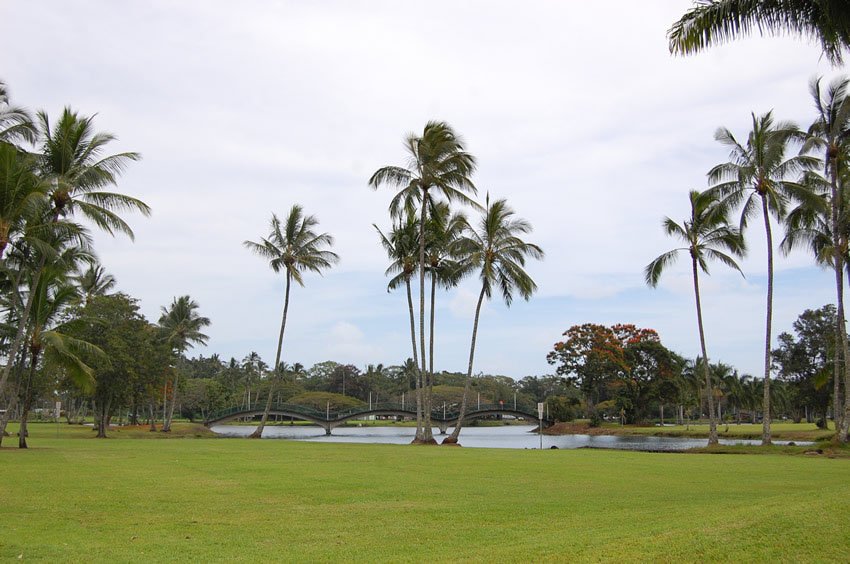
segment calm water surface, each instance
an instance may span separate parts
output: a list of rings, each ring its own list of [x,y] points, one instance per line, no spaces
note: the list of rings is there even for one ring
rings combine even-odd
[[[285,426],[268,426],[264,429],[263,438],[326,442],[389,444],[407,444],[412,441],[416,429],[412,427],[340,427],[333,430],[331,436],[327,436],[321,427]],[[638,436],[634,437],[603,435],[598,436],[584,435],[569,435],[549,436],[543,435],[543,448],[557,447],[564,449],[572,449],[584,447],[650,451],[674,451],[707,446],[707,439]],[[540,448],[539,435],[531,432],[535,426],[468,427],[463,429],[459,441],[464,447],[491,448]],[[216,433],[224,436],[245,437],[256,429],[252,426],[230,425],[221,425],[210,428]],[[720,439],[721,444],[760,444],[759,440],[733,439]],[[439,429],[434,428],[434,436],[440,442]],[[777,444],[787,444],[782,441],[773,441]],[[812,443],[796,442],[801,445]]]

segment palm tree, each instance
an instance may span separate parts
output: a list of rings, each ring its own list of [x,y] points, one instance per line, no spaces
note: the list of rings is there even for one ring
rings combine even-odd
[[[475,169],[475,158],[465,151],[462,140],[446,122],[428,121],[421,136],[411,133],[405,138],[405,146],[409,160],[408,167],[388,166],[378,169],[368,182],[375,189],[384,184],[400,189],[391,201],[390,210],[393,217],[412,212],[418,203],[420,212],[419,233],[419,276],[420,280],[419,313],[419,346],[420,370],[423,375],[427,374],[425,339],[425,238],[428,204],[432,195],[440,195],[450,202],[455,200],[475,206],[467,194],[477,194],[476,189],[470,178]],[[417,428],[416,442],[434,443],[431,427]],[[419,392],[417,402],[422,402]]]
[[[193,344],[206,344],[208,336],[200,331],[211,324],[211,320],[198,314],[199,305],[187,295],[175,297],[169,307],[161,307],[162,314],[157,322],[164,332],[167,340],[180,359],[185,351]],[[163,423],[162,432],[170,432],[174,409],[176,404],[179,375],[179,370],[175,369],[170,404]]]
[[[29,369],[22,395],[21,430],[19,434],[19,448],[27,448],[27,419],[32,404],[34,378],[43,354],[52,366],[63,369],[77,386],[85,390],[93,388],[93,370],[81,360],[81,354],[103,354],[100,349],[86,342],[66,335],[64,329],[74,324],[79,320],[67,319],[68,309],[79,301],[77,290],[70,282],[69,274],[82,262],[89,262],[94,259],[87,246],[81,246],[75,239],[65,240],[57,238],[50,242],[52,249],[60,249],[59,253],[51,253],[46,261],[40,261],[37,250],[25,259],[43,264],[37,284],[33,283],[38,272],[34,269],[25,269],[26,274],[34,280],[29,283],[30,293],[34,296],[29,318],[26,354],[29,361]]]
[[[709,413],[709,445],[718,445],[717,424],[711,390],[711,384],[707,351],[705,340],[699,284],[699,270],[708,274],[707,260],[715,259],[740,272],[740,268],[731,255],[741,257],[746,249],[740,231],[728,225],[728,208],[718,201],[712,193],[692,191],[689,194],[691,216],[680,224],[667,217],[661,222],[666,234],[682,241],[686,246],[677,248],[660,255],[645,268],[646,283],[651,287],[656,287],[664,270],[676,261],[680,252],[686,251],[690,254],[693,278],[698,328],[705,380]]]
[[[106,272],[105,268],[99,264],[90,264],[87,269],[74,278],[81,289],[83,296],[83,303],[87,303],[93,296],[106,294],[116,286],[117,282],[114,276]]]
[[[484,298],[491,299],[494,288],[500,292],[506,305],[510,307],[515,292],[527,301],[538,287],[524,269],[527,257],[542,259],[545,253],[539,246],[523,241],[519,236],[532,232],[531,223],[515,217],[515,213],[502,198],[490,204],[488,196],[478,229],[468,226],[464,234],[455,245],[457,255],[469,265],[469,270],[478,269],[481,288],[475,310],[468,366],[463,398],[457,424],[451,435],[444,440],[443,444],[457,443],[467,409],[469,392],[472,380],[473,365],[480,311]]]
[[[290,287],[293,280],[303,287],[303,273],[308,271],[320,274],[338,262],[339,256],[326,248],[333,245],[333,237],[327,233],[317,234],[313,229],[319,224],[315,216],[305,216],[300,205],[295,204],[291,209],[282,224],[276,215],[272,214],[269,236],[259,242],[245,241],[244,246],[262,258],[268,259],[269,265],[275,273],[283,271],[285,275],[285,291],[284,306],[274,366],[274,379],[270,387],[266,404],[260,424],[250,437],[260,438],[270,412],[275,381],[280,377],[280,363],[283,339],[287,318],[290,295]]]
[[[12,145],[0,142],[0,260],[1,262],[6,249],[13,239],[22,233],[26,217],[33,217],[33,211],[43,203],[47,194],[47,185],[41,181],[36,173],[35,166],[36,162],[34,158],[21,153]]]
[[[757,117],[752,113],[752,129],[745,144],[739,143],[728,129],[719,127],[714,138],[730,149],[730,161],[716,166],[708,172],[709,182],[714,183],[710,191],[718,196],[723,197],[730,206],[742,205],[741,232],[745,230],[749,219],[760,212],[763,218],[767,242],[767,292],[764,364],[764,411],[762,444],[767,445],[771,443],[770,422],[770,353],[773,287],[773,242],[770,221],[771,214],[781,221],[785,217],[789,200],[796,199],[803,201],[811,198],[811,193],[788,178],[816,165],[818,160],[800,155],[785,160],[785,154],[789,143],[794,140],[802,140],[804,134],[791,122],[774,123],[772,112]]]
[[[817,113],[816,119],[809,129],[809,136],[803,150],[819,149],[824,152],[824,177],[812,173],[808,175],[815,192],[827,194],[828,227],[819,217],[818,208],[803,211],[797,215],[792,213],[788,218],[801,219],[803,222],[791,222],[789,229],[788,246],[792,246],[799,240],[815,251],[818,262],[832,266],[835,275],[837,318],[835,330],[836,343],[840,343],[840,353],[843,358],[850,358],[845,322],[844,293],[844,282],[843,277],[848,248],[848,224],[844,198],[844,187],[841,182],[843,173],[848,167],[847,154],[850,135],[850,97],[848,93],[850,82],[847,78],[836,78],[823,90],[821,78],[811,80],[810,91]],[[836,346],[833,365],[834,375],[834,411],[837,431],[842,442],[847,442],[847,433],[839,398],[840,377],[839,350]],[[844,366],[845,382],[850,384],[850,367]],[[818,190],[824,184],[821,179],[826,179],[827,190]],[[795,232],[803,235],[795,239]]]
[[[38,114],[40,141],[37,168],[40,178],[49,186],[48,195],[51,205],[45,216],[44,223],[57,224],[61,218],[79,214],[110,234],[121,232],[133,239],[133,232],[117,212],[136,210],[146,216],[150,214],[150,208],[140,200],[121,194],[103,191],[103,188],[117,184],[117,180],[129,162],[140,159],[139,153],[127,152],[103,156],[104,148],[116,138],[112,134],[95,132],[92,117],[81,116],[66,107],[60,119],[53,128],[46,113],[42,112]],[[19,322],[0,381],[0,394],[2,394],[13,362],[22,346],[33,294],[30,293]],[[44,265],[37,265],[33,286],[37,286],[38,273]],[[42,254],[42,261],[46,260],[46,254]]]
[[[373,226],[378,232],[382,245],[392,262],[386,270],[385,275],[394,275],[388,284],[388,292],[397,288],[403,283],[405,287],[408,306],[411,340],[414,366],[419,367],[418,353],[416,344],[415,317],[411,291],[411,279],[417,268],[417,253],[419,246],[418,224],[414,214],[407,214],[402,217],[398,218],[391,232],[386,235],[373,223]],[[423,426],[421,394],[422,380],[422,374],[417,372],[414,379],[417,402],[416,416],[417,432],[417,437],[421,435]]]
[[[0,143],[4,143],[13,144],[20,141],[23,141],[31,143],[35,141],[37,132],[32,119],[28,111],[22,108],[10,105],[9,101],[8,92],[5,84],[0,80]]]
[[[430,218],[426,226],[426,262],[431,284],[430,291],[429,351],[427,380],[424,384],[423,426],[431,428],[432,397],[433,389],[435,315],[436,289],[438,285],[447,289],[455,287],[463,277],[466,265],[456,260],[452,255],[452,250],[468,224],[466,217],[461,213],[452,214],[448,204],[438,202],[432,206]]]
[[[258,382],[268,367],[256,351],[251,351],[242,361],[241,367],[244,373],[245,392],[244,397],[244,404],[247,409],[251,409],[252,404],[251,389],[255,381]]]
[[[820,266],[826,268],[832,268],[835,273],[838,297],[836,311],[836,319],[843,318],[843,289],[844,269],[835,270],[836,259],[846,266],[850,264],[850,249],[847,230],[850,226],[848,219],[845,198],[841,196],[842,203],[838,215],[837,222],[833,222],[831,217],[832,199],[827,181],[817,173],[806,174],[806,184],[821,192],[821,197],[807,202],[798,206],[789,213],[786,219],[786,235],[781,244],[782,251],[787,255],[794,248],[802,246],[808,248]],[[845,357],[846,329],[844,323],[836,322],[834,329],[836,346],[833,350],[833,406],[837,432],[840,432],[843,410],[841,395],[841,366]],[[842,194],[847,190],[844,181],[839,181],[838,193]],[[834,227],[838,228],[838,237],[834,236]]]
[[[670,53],[685,55],[699,52],[711,45],[720,44],[736,38],[748,35],[755,29],[761,34],[782,35],[788,32],[818,40],[826,57],[832,64],[837,65],[843,63],[843,51],[850,48],[850,7],[846,0],[701,0],[669,29],[668,34]]]

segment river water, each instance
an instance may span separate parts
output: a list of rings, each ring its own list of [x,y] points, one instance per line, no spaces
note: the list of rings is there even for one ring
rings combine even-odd
[[[415,427],[340,427],[333,430],[331,436],[327,436],[322,428],[310,426],[284,426],[265,426],[263,439],[284,439],[319,442],[361,443],[384,444],[409,444],[414,437]],[[551,436],[543,435],[543,449],[554,447],[569,449],[586,447],[646,451],[677,451],[707,446],[707,439],[641,436],[585,435],[561,435]],[[483,448],[508,448],[527,449],[540,448],[540,436],[531,432],[536,427],[530,426],[513,425],[493,427],[466,427],[461,431],[460,442],[464,447]],[[231,425],[219,425],[210,428],[217,434],[232,437],[245,437],[255,430],[254,426]],[[720,439],[721,444],[760,444],[759,440],[733,439]],[[434,435],[438,442],[443,439],[435,427]],[[775,444],[787,444],[782,441],[774,441]],[[812,443],[796,442],[801,445]]]

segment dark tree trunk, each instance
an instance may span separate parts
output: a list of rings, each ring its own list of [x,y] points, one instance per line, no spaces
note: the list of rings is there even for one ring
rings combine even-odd
[[[248,438],[261,438],[263,431],[268,419],[271,408],[275,385],[281,376],[280,371],[280,362],[282,351],[282,345],[287,318],[290,295],[291,275],[288,269],[286,275],[285,300],[284,307],[275,360],[273,375],[269,388],[267,400],[261,420],[257,428]]]
[[[423,387],[430,379],[428,374],[425,341],[425,231],[427,218],[428,188],[423,186],[423,196],[421,205],[420,224],[419,274],[419,321],[420,351],[422,383],[417,394],[417,409],[423,411],[423,424],[420,435],[416,437],[415,442],[427,444],[435,444],[431,427],[425,420],[423,396]],[[427,419],[430,420],[430,414],[427,414]]]
[[[771,342],[772,307],[773,289],[773,251],[772,234],[770,226],[770,221],[766,198],[762,195],[762,209],[765,226],[767,242],[768,275],[767,284],[767,299],[765,341],[764,367],[763,420],[762,445],[771,445],[770,384],[771,352],[770,348]]]
[[[480,310],[485,294],[485,286],[482,285],[476,307],[471,341],[470,352],[467,375],[465,383],[463,397],[457,423],[451,435],[444,440],[442,444],[450,444],[457,443],[458,439],[468,407],[468,399],[471,386],[475,348],[477,337],[477,332],[480,314]]]
[[[712,390],[712,385],[710,373],[710,364],[705,341],[698,276],[698,267],[697,258],[692,251],[692,267],[696,306],[701,350],[703,356],[704,366],[704,374],[707,392],[706,399],[708,405],[709,417],[709,431],[708,446],[718,445],[717,424],[715,414]]]
[[[416,397],[420,398],[420,392],[422,376],[418,356],[415,328],[415,316],[411,290],[410,279],[405,277],[406,290],[409,312],[411,339],[413,358],[417,373],[414,379],[414,385]],[[416,410],[416,437],[421,436],[422,422],[422,414],[421,403],[417,403]]]

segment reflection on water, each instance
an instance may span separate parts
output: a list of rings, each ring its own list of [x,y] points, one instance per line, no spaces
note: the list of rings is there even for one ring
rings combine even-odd
[[[323,428],[311,426],[283,426],[265,426],[262,438],[328,442],[391,444],[409,444],[412,440],[416,430],[412,427],[340,427],[333,430],[331,436],[326,436]],[[707,439],[641,436],[583,435],[567,435],[549,436],[543,435],[543,448],[555,447],[569,449],[586,447],[649,451],[676,451],[707,446]],[[531,432],[535,427],[515,425],[494,427],[465,427],[460,434],[460,443],[466,447],[491,448],[540,448],[540,437]],[[252,426],[221,425],[210,428],[222,436],[245,437],[256,429]],[[720,439],[721,444],[760,444],[759,440],[733,439]],[[436,427],[433,432],[438,441],[443,440]],[[796,442],[800,445],[813,444],[806,442]],[[774,441],[775,444],[787,444],[782,441]]]

